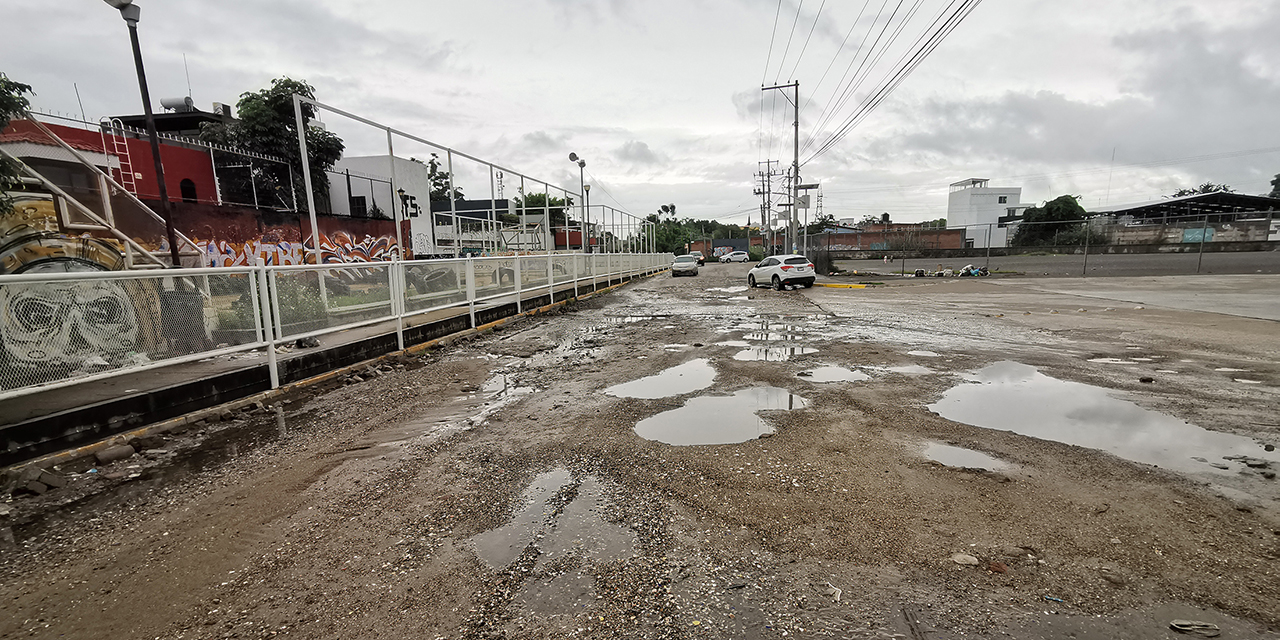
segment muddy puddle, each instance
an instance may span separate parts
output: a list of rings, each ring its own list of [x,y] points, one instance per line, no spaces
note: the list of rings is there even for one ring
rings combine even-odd
[[[775,431],[758,413],[762,411],[801,409],[808,406],[807,400],[784,389],[773,387],[756,387],[739,391],[730,396],[708,396],[692,398],[680,408],[660,413],[637,423],[635,430],[641,437],[674,445],[700,445],[741,443]]]
[[[912,350],[907,352],[908,355],[920,357],[927,357],[934,358],[941,357],[941,354],[933,351],[927,350]]]
[[[871,376],[859,370],[853,370],[838,366],[824,366],[800,372],[796,376],[814,383],[853,382],[871,380]]]
[[[618,397],[653,399],[679,395],[707,388],[714,382],[717,372],[707,359],[699,358],[665,370],[655,375],[610,387],[604,390],[606,394]]]
[[[719,287],[706,288],[706,291],[712,292],[735,293],[747,292],[749,289],[746,285],[741,286]]]
[[[947,466],[960,468],[981,469],[992,471],[1000,470],[1009,467],[1008,463],[981,452],[935,442],[931,442],[926,445],[923,453],[926,458]]]
[[[568,469],[558,468],[536,476],[522,494],[512,519],[505,524],[472,537],[470,541],[478,557],[493,570],[500,570],[510,565],[532,546],[538,555],[536,567],[572,556],[588,562],[609,562],[635,556],[638,537],[629,527],[607,521],[604,514],[609,505],[605,485],[592,475],[576,478]]]
[[[792,357],[819,352],[817,348],[796,346],[776,347],[762,347],[758,346],[748,348],[738,352],[733,356],[733,360],[744,361],[759,361],[778,362],[790,360]]]
[[[968,381],[947,391],[939,401],[929,406],[930,410],[948,419],[976,426],[1013,432],[1027,436],[1105,451],[1126,459],[1185,472],[1236,473],[1264,463],[1280,467],[1280,452],[1269,452],[1260,444],[1249,438],[1207,430],[1113,396],[1110,390],[1046,376],[1033,367],[1005,360],[964,376]]]
[[[935,371],[927,367],[912,364],[914,365],[906,365],[885,367],[885,370],[895,373],[906,375],[925,375],[935,373]]]

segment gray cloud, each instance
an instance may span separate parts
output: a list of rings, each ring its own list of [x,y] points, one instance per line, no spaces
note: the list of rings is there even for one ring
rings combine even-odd
[[[647,165],[652,165],[662,163],[665,159],[659,154],[654,152],[646,143],[634,140],[630,140],[624,144],[614,152],[615,157],[625,162]]]

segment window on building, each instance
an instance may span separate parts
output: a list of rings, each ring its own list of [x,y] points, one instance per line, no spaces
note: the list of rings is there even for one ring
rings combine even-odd
[[[180,190],[181,198],[184,202],[193,203],[197,202],[197,194],[195,182],[188,178],[183,178],[180,183]]]
[[[365,196],[351,196],[349,206],[351,216],[356,217],[367,217],[368,214],[366,200]]]
[[[1013,216],[1017,214],[1017,209],[1015,208],[1007,208],[1006,210],[1006,214],[1010,216]]]
[[[998,203],[1002,204],[1006,204],[1008,199],[1007,196],[999,196],[998,199]]]

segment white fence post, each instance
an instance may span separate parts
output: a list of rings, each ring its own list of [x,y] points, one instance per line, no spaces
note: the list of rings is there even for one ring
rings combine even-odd
[[[517,254],[514,259],[514,280],[517,299],[517,313],[523,313],[522,298],[522,267],[519,254]]]
[[[404,273],[404,262],[396,261],[390,264],[389,282],[390,292],[392,299],[392,312],[396,317],[397,326],[396,330],[398,350],[405,350],[404,328],[405,299],[407,295],[407,288]]]
[[[475,278],[474,260],[468,257],[465,263],[466,291],[468,303],[471,328],[476,328],[475,301],[476,297]]]
[[[272,325],[278,325],[279,319],[278,304],[272,304],[275,298],[273,289],[270,285],[271,279],[266,266],[261,266],[259,272],[260,302],[269,319],[261,324],[262,334],[266,343],[271,389],[279,388],[280,384],[276,348],[276,329]]]

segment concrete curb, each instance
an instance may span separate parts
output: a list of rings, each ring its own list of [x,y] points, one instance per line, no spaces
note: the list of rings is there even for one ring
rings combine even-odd
[[[541,315],[562,306],[612,291],[637,280],[654,277],[666,271],[660,270],[653,273],[534,309],[412,346],[324,373],[319,375],[263,392],[114,435],[103,440],[79,447],[58,452],[0,469],[4,473],[15,474],[32,467],[46,468],[92,455],[100,450],[126,442],[131,439],[166,432],[181,426],[194,423],[227,410],[236,410],[292,392],[337,378],[375,363],[406,355],[415,355],[436,347],[447,345],[464,338],[483,334],[520,319]]]

